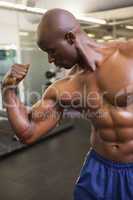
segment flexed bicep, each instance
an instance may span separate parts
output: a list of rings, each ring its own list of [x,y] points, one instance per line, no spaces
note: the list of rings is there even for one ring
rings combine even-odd
[[[47,134],[49,130],[53,129],[57,124],[60,120],[62,116],[62,111],[56,104],[56,102],[50,99],[46,99],[44,100],[40,100],[35,104],[33,106],[29,114],[29,118],[31,123],[31,126],[30,131],[32,132],[32,136],[25,142],[27,143],[32,143],[38,139],[43,135]]]

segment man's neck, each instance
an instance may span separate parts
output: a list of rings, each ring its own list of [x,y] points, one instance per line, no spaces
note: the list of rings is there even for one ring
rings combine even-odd
[[[95,42],[95,41],[91,39],[85,34],[83,35],[82,36],[82,41],[83,49],[81,50],[82,52],[81,56],[79,60],[79,63],[78,64],[83,68],[89,69],[93,71],[95,71],[96,68],[99,62],[103,59],[103,55],[100,50],[100,49],[104,47],[104,45],[103,44],[99,44]]]

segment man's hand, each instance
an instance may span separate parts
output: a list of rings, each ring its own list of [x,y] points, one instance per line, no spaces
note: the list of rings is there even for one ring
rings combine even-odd
[[[14,64],[14,66],[13,64],[8,72],[7,72],[2,81],[2,88],[9,86],[17,86],[25,77],[28,71],[30,65],[28,64],[23,65],[21,64]]]

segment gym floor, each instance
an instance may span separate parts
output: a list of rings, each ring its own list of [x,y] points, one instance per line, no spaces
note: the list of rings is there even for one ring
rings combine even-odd
[[[79,173],[84,160],[85,155],[89,149],[90,126],[88,122],[81,120],[74,120],[74,128],[68,131],[65,131],[62,133],[37,144],[36,144],[29,148],[4,158],[0,162],[0,200],[50,200],[73,200],[73,191],[75,182]]]

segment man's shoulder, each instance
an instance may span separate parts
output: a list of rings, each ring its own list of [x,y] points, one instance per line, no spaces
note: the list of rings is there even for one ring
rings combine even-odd
[[[133,59],[133,40],[129,40],[125,42],[124,42],[119,45],[120,52],[126,56],[128,57],[132,57]]]
[[[132,57],[133,59],[133,39],[129,39],[131,40],[121,41],[117,41],[117,40],[113,42],[107,44],[107,48],[109,49],[113,49],[115,51],[119,51],[121,55],[128,57]]]
[[[116,41],[118,40],[111,42],[107,43],[99,50],[103,56],[103,58],[101,62],[100,61],[99,65],[102,66],[106,63],[106,65],[109,64],[110,66],[110,61],[112,66],[112,63],[118,63],[118,61],[119,61],[123,58],[125,58],[128,62],[128,60],[132,60],[133,62],[133,40],[121,41]]]
[[[52,84],[48,87],[44,93],[44,97],[47,98],[54,99],[54,101],[56,97],[56,100],[60,98],[64,93],[67,93],[72,94],[74,92],[81,91],[85,81],[86,73],[81,74],[77,72],[75,73],[69,74],[64,77],[64,78],[57,80]]]
[[[67,76],[61,79],[56,80],[56,81],[47,88],[44,93],[43,96],[45,99],[50,99],[57,100],[63,92],[71,90],[72,86],[73,88],[73,83],[71,82],[70,84],[71,77],[69,76]]]

